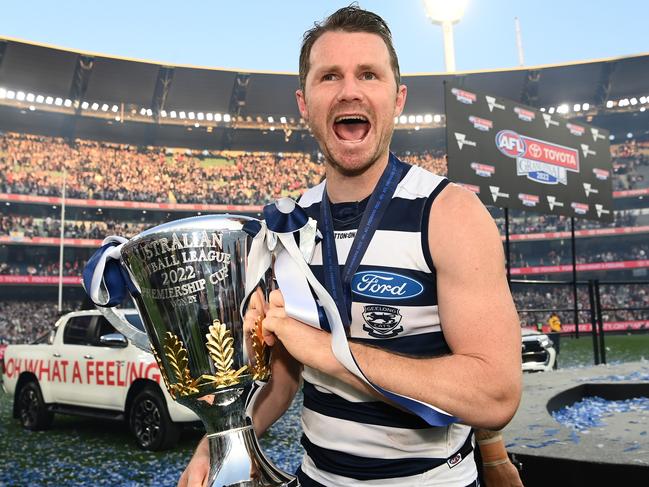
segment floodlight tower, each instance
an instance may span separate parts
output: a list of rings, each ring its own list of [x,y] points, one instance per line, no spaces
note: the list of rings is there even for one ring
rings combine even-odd
[[[427,15],[433,23],[441,25],[443,32],[444,48],[445,66],[447,72],[456,72],[453,32],[453,24],[459,22],[464,14],[467,4],[467,0],[423,0]]]

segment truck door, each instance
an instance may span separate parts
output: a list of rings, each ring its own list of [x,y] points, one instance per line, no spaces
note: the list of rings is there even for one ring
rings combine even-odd
[[[64,326],[62,344],[55,348],[53,353],[58,360],[66,362],[66,373],[60,388],[56,387],[55,401],[62,403],[83,406],[94,406],[93,396],[96,392],[96,388],[90,379],[88,372],[88,365],[92,358],[92,348],[91,326],[95,316],[89,315],[71,316]]]

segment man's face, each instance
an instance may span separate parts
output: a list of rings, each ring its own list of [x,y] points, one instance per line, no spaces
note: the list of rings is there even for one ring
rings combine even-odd
[[[386,156],[394,127],[394,118],[401,114],[406,98],[406,87],[402,85],[397,89],[387,47],[380,36],[369,33],[352,33],[336,31],[324,33],[314,44],[310,54],[310,69],[306,78],[304,91],[298,90],[296,94],[301,116],[307,121],[327,160],[338,171],[348,176],[361,174],[382,156]]]

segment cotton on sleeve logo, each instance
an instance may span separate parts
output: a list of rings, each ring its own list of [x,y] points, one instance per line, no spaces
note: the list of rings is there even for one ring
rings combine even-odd
[[[486,95],[485,94],[485,99],[487,103],[490,112],[493,112],[493,108],[497,108],[501,110],[505,110],[505,106],[502,104],[497,103],[496,98],[492,96]]]
[[[476,142],[471,140],[467,139],[465,134],[461,133],[455,132],[455,137],[459,148],[461,151],[464,145],[475,147],[477,146]]]
[[[354,274],[351,285],[352,291],[356,294],[366,297],[394,300],[406,299],[415,297],[423,292],[423,285],[414,279],[399,274],[383,271],[366,271]]]
[[[480,194],[480,189],[478,186],[466,183],[464,183],[458,182],[459,185],[471,191],[476,194]]]

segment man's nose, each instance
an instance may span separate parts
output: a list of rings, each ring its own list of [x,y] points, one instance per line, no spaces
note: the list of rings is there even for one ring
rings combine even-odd
[[[338,101],[355,101],[363,99],[363,93],[362,88],[360,84],[360,80],[355,76],[345,76],[341,81],[340,85],[340,89],[338,93]]]

